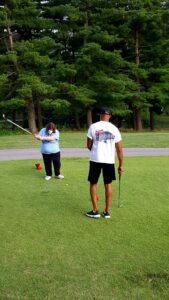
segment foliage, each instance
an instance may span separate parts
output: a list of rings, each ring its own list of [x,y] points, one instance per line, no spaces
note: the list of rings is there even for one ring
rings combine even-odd
[[[169,60],[168,47],[169,43],[168,34],[168,22],[169,8],[168,1],[127,1],[121,0],[117,1],[95,0],[84,1],[80,0],[64,0],[56,1],[52,0],[44,1],[14,0],[16,1],[1,1],[0,20],[0,62],[1,66],[0,75],[0,101],[7,104],[5,110],[12,116],[14,107],[10,99],[19,99],[26,102],[19,108],[27,112],[29,128],[33,131],[42,125],[42,109],[46,108],[46,113],[53,115],[50,103],[56,102],[58,108],[63,100],[63,108],[65,103],[69,103],[68,114],[71,119],[73,114],[77,125],[85,122],[85,115],[90,111],[94,111],[101,106],[108,105],[117,117],[133,117],[135,129],[141,129],[141,114],[143,115],[145,109],[152,114],[158,111],[157,107],[163,107],[163,111],[168,111],[169,107],[168,89],[168,70]],[[49,107],[47,110],[47,102],[43,105],[44,100],[49,99]],[[89,119],[86,126],[90,125]]]

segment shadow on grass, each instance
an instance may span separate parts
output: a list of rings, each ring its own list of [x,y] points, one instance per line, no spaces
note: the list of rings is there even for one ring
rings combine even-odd
[[[146,284],[147,284],[153,289],[159,290],[164,289],[168,289],[169,287],[169,273],[166,272],[162,273],[144,273],[142,272],[138,274],[135,274],[135,276],[129,277],[127,275],[126,279],[131,282],[142,287],[143,286]]]

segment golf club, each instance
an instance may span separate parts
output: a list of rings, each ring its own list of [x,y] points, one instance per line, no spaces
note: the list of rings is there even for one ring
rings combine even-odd
[[[118,208],[121,208],[123,206],[121,202],[121,196],[120,198],[121,188],[121,176],[119,173],[119,188],[118,201]]]
[[[32,133],[26,129],[17,124],[9,119],[5,117],[5,114],[2,115],[3,117],[6,121],[11,123],[24,131],[32,135]]]
[[[12,123],[13,124],[24,131],[32,135],[32,133],[26,129],[17,124],[4,116],[6,115],[4,114],[2,115],[4,119],[8,122]],[[40,164],[38,163],[35,164],[37,170],[41,170],[42,168]]]

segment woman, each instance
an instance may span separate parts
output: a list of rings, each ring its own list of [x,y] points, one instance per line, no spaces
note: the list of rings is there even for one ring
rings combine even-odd
[[[34,134],[34,136],[37,140],[41,140],[42,142],[41,147],[41,151],[43,158],[46,173],[45,180],[50,180],[52,176],[52,161],[54,168],[55,178],[59,179],[63,179],[65,177],[64,176],[60,174],[60,166],[61,168],[60,157],[59,138],[59,132],[56,128],[55,124],[51,122],[46,125],[46,128],[42,128],[39,133],[40,134]]]

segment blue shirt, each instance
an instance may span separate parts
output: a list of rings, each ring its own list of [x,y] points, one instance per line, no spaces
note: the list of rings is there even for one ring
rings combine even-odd
[[[46,128],[42,128],[39,133],[39,136],[44,137],[52,137],[56,138],[52,141],[48,141],[42,140],[41,148],[40,149],[41,153],[46,154],[50,154],[60,152],[59,143],[59,131],[57,130],[55,130],[55,133],[49,134],[47,130],[46,132]]]

